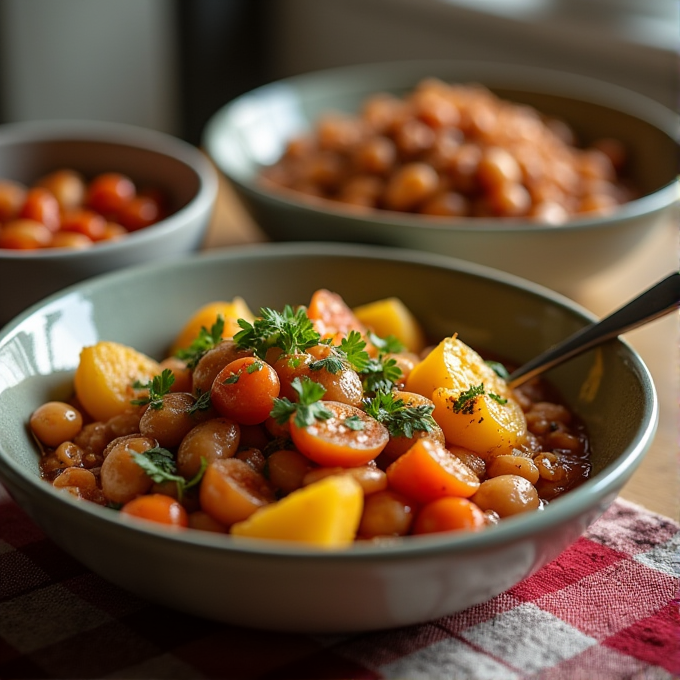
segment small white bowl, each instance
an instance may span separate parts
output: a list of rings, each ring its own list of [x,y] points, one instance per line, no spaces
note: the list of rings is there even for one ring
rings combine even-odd
[[[672,211],[678,204],[676,137],[679,127],[677,114],[641,95],[607,83],[562,72],[502,64],[433,60],[351,66],[301,75],[262,86],[231,101],[214,115],[204,130],[204,147],[239,194],[255,221],[272,240],[360,242],[405,247],[445,254],[507,271],[567,294],[581,283],[629,258],[661,229],[666,228]],[[643,195],[604,216],[582,216],[557,227],[522,219],[429,217],[384,210],[363,210],[289,191],[276,191],[258,179],[262,168],[280,159],[289,138],[311,130],[320,116],[330,112],[357,113],[368,96],[384,91],[402,96],[428,76],[450,83],[481,83],[504,99],[534,106],[539,111],[570,123],[584,144],[602,137],[617,137],[630,151],[632,179]]]
[[[612,341],[553,370],[549,376],[570,408],[586,422],[592,449],[592,475],[586,482],[550,503],[545,510],[510,518],[482,531],[411,537],[383,545],[358,544],[341,551],[322,551],[274,541],[249,540],[197,531],[179,532],[128,521],[114,510],[76,500],[39,477],[39,454],[26,427],[32,410],[48,400],[68,398],[81,348],[103,339],[122,342],[160,359],[187,318],[208,301],[242,296],[252,309],[306,303],[313,291],[322,286],[341,293],[352,306],[396,295],[415,313],[433,339],[457,332],[469,345],[522,362],[592,321],[592,316],[567,299],[535,285],[483,267],[432,254],[378,247],[329,244],[277,244],[243,247],[197,255],[173,263],[171,276],[162,263],[111,273],[70,287],[16,318],[0,332],[0,479],[17,501],[57,544],[99,575],[147,599],[197,615],[237,625],[286,631],[349,632],[404,626],[457,612],[501,593],[545,565],[576,540],[611,503],[640,462],[652,440],[657,422],[657,397],[645,364],[623,340]]]
[[[29,251],[0,249],[0,325],[42,298],[66,286],[92,276],[129,265],[170,259],[198,249],[202,243],[217,199],[218,179],[212,163],[196,148],[181,140],[159,132],[115,123],[86,121],[42,121],[0,125],[0,177],[30,185],[46,173],[65,168],[73,169],[90,178],[102,172],[118,172],[126,174],[137,184],[159,188],[168,197],[172,214],[152,226],[127,235],[119,240],[99,243],[88,249],[44,249]]]

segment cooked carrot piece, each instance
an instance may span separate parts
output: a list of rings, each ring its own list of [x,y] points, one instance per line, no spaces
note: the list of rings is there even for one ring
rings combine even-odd
[[[432,439],[422,437],[411,448],[388,467],[386,471],[390,487],[414,500],[424,503],[446,496],[471,497],[480,486],[479,480],[472,470]]]

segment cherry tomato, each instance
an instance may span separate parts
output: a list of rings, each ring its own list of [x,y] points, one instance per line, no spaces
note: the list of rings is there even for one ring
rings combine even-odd
[[[464,529],[471,530],[479,530],[485,526],[486,520],[483,511],[473,502],[465,498],[449,496],[436,499],[423,506],[419,511],[413,526],[412,534],[423,534],[452,531]]]
[[[106,216],[118,214],[125,204],[132,200],[136,194],[136,187],[130,178],[120,173],[111,172],[101,174],[94,178],[88,186],[86,197],[86,205],[96,211]]]
[[[62,231],[80,233],[95,241],[103,240],[106,233],[106,226],[107,222],[103,216],[91,210],[77,208],[64,212],[62,216],[62,222],[61,227]]]
[[[43,223],[50,231],[54,232],[59,229],[61,220],[60,213],[60,206],[55,196],[48,190],[42,187],[32,187],[27,192],[25,201],[19,213],[19,218],[30,219]]]
[[[2,179],[0,182],[0,223],[15,219],[18,215],[21,208],[25,201],[27,189],[23,184],[9,180]]]
[[[47,247],[51,244],[52,236],[52,232],[41,222],[31,219],[16,219],[0,227],[0,248],[20,250],[30,250]]]
[[[142,495],[128,502],[119,510],[123,514],[159,523],[181,528],[188,527],[188,516],[184,507],[175,499],[164,494],[155,493],[155,494]]]
[[[118,212],[118,221],[129,231],[136,231],[152,225],[160,219],[161,212],[159,204],[153,198],[146,196],[136,196],[120,208]]]
[[[252,425],[264,422],[268,417],[272,409],[274,399],[279,396],[280,385],[277,373],[269,364],[256,357],[242,357],[231,362],[220,371],[214,380],[211,391],[211,400],[216,410],[222,415],[245,425]]]
[[[386,427],[360,409],[340,402],[324,401],[322,405],[333,414],[326,420],[318,419],[311,425],[301,426],[296,423],[294,413],[289,421],[291,437],[297,449],[313,461],[321,465],[351,467],[363,465],[374,459],[385,447],[389,439],[389,433]]]

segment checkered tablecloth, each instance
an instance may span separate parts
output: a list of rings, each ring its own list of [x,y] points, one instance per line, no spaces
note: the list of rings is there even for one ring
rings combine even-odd
[[[102,580],[56,547],[24,514],[0,486],[0,678],[175,678],[350,679],[395,678],[407,680],[514,680],[667,680],[680,677],[680,527],[674,522],[619,499],[576,545],[535,575],[487,603],[429,623],[395,630],[344,636],[315,636],[254,631],[207,621],[152,605]]]

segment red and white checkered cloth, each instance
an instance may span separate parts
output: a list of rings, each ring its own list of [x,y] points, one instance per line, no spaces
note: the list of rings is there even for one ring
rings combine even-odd
[[[207,621],[152,605],[102,580],[61,551],[27,517],[0,486],[0,678],[250,678],[275,679],[376,678],[469,680],[669,680],[680,676],[680,528],[677,523],[619,499],[578,543],[542,570],[491,601],[455,615],[408,628],[348,636],[315,636],[254,631]]]

